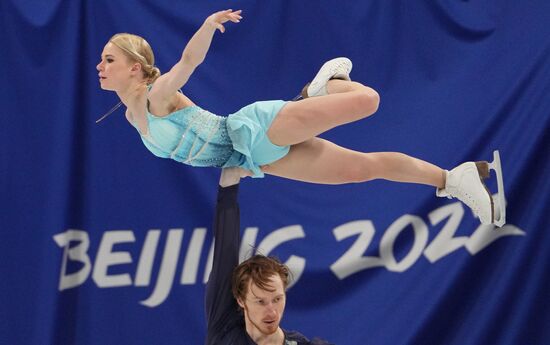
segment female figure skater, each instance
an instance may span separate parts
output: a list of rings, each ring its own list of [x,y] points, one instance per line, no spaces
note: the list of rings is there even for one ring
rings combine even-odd
[[[155,155],[195,166],[241,167],[244,175],[262,177],[264,173],[301,181],[325,184],[339,184],[368,181],[379,178],[394,181],[425,184],[436,187],[438,196],[455,197],[467,204],[484,224],[494,223],[493,199],[481,180],[489,175],[489,164],[485,162],[467,162],[450,171],[444,170],[430,163],[396,152],[363,153],[350,150],[318,137],[322,133],[337,126],[362,119],[374,113],[378,109],[379,95],[375,90],[349,79],[352,62],[346,58],[333,59],[324,64],[314,78],[302,91],[303,100],[297,102],[273,101],[256,102],[226,117],[217,116],[197,106],[179,90],[189,79],[193,72],[204,60],[216,30],[225,31],[224,22],[239,23],[242,11],[225,10],[210,15],[187,44],[179,61],[163,76],[154,65],[153,50],[143,38],[129,34],[115,34],[106,45],[97,68],[102,89],[115,91],[126,108],[126,118],[138,131],[145,146]]]

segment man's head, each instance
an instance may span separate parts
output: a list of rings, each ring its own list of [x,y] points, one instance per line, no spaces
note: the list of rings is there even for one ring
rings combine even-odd
[[[241,263],[233,272],[232,287],[233,294],[239,305],[243,309],[247,331],[250,333],[260,333],[263,335],[271,335],[279,330],[279,325],[282,318],[286,302],[286,289],[289,283],[290,273],[288,267],[275,258],[261,255],[256,255]]]

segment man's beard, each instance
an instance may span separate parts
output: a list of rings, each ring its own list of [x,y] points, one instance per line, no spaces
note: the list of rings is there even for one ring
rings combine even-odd
[[[245,305],[246,312],[246,316],[251,324],[264,335],[271,335],[275,333],[276,333],[279,328],[279,323],[280,319],[270,324],[269,325],[265,324],[260,320],[260,324],[258,324],[251,319],[249,315],[248,308],[247,309]]]

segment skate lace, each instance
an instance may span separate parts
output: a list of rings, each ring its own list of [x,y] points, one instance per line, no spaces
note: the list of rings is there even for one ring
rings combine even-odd
[[[334,66],[333,67],[331,70],[331,74],[333,74],[338,70],[348,64],[347,61],[343,61],[339,63]]]
[[[334,76],[338,70],[339,71],[342,68],[347,67],[348,63],[349,62],[345,61],[346,60],[340,62],[334,66],[333,67],[330,71],[330,74]]]
[[[463,191],[462,191],[458,188],[455,190],[449,192],[450,196],[457,198],[463,202],[469,207],[470,207],[476,216],[480,215],[479,214],[480,206],[472,196],[472,195]]]
[[[348,64],[349,63],[345,60],[343,60],[332,66],[331,67],[329,71],[331,75],[335,75],[335,73],[343,67],[347,66]],[[319,81],[315,81],[311,83],[312,88],[313,87],[315,87],[320,83]]]

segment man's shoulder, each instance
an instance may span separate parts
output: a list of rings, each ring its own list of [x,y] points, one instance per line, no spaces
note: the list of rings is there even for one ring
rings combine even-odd
[[[298,332],[294,331],[284,331],[285,333],[285,345],[334,345],[324,340],[317,338],[310,340],[302,334]]]
[[[244,319],[240,314],[236,313],[227,316],[220,322],[215,325],[208,325],[206,345],[232,345],[237,344],[241,345],[248,344],[254,344],[251,340],[246,331]]]

